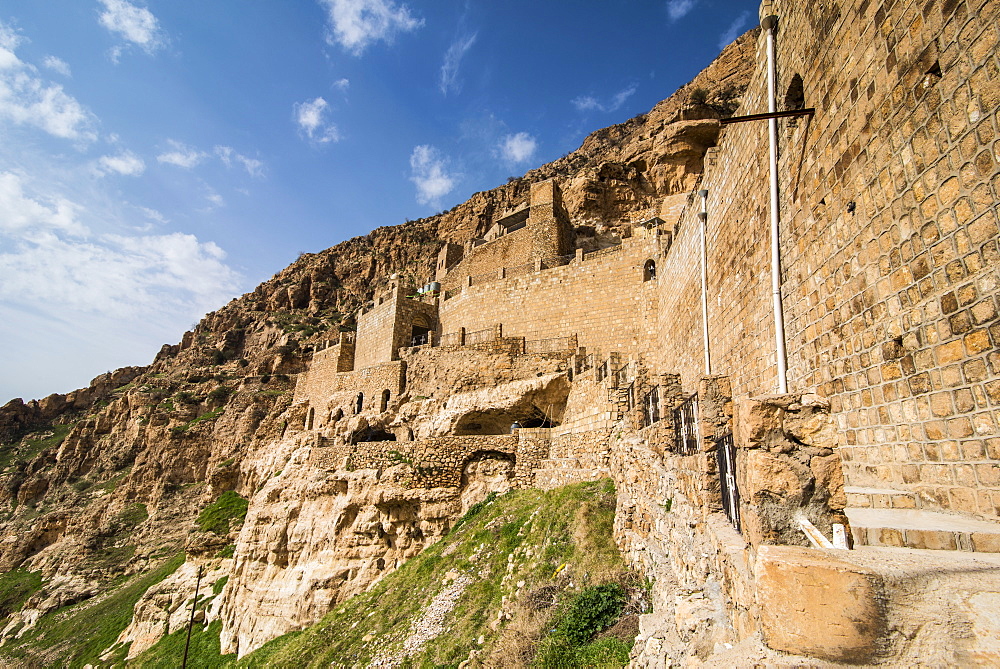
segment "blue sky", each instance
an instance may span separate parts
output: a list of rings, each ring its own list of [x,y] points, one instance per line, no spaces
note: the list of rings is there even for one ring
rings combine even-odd
[[[95,375],[124,365],[149,363],[162,343],[173,343],[201,316],[268,278],[305,252],[316,252],[374,228],[436,213],[577,148],[587,133],[646,111],[693,77],[726,44],[755,23],[757,2],[742,0],[424,2],[389,0],[5,0],[0,7],[0,404],[13,397],[34,398],[83,386]]]

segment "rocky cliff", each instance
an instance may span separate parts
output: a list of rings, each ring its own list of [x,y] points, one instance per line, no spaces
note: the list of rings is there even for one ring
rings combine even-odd
[[[391,466],[378,475],[305,467],[309,452],[298,437],[307,418],[292,402],[295,376],[305,370],[314,352],[353,326],[353,315],[394,273],[412,277],[419,284],[431,274],[436,253],[444,241],[463,242],[485,232],[497,218],[526,201],[531,182],[558,179],[581,247],[618,232],[618,226],[657,214],[662,198],[691,188],[701,172],[704,152],[718,138],[720,117],[733,113],[747,84],[755,41],[750,33],[736,41],[690,83],[647,113],[590,135],[578,150],[438,215],[377,230],[315,254],[307,254],[258,288],[208,315],[176,345],[165,345],[148,368],[125,368],[97,378],[88,388],[27,403],[14,399],[0,410],[0,525],[0,570],[40,575],[41,580],[19,594],[5,610],[4,634],[12,657],[96,660],[95,649],[44,654],[43,630],[57,610],[77,602],[97,604],[162,564],[166,557],[184,549],[190,563],[139,602],[134,622],[118,641],[98,650],[108,658],[137,654],[155,640],[160,624],[173,625],[179,605],[193,594],[192,564],[211,567],[221,590],[218,609],[226,651],[246,652],[276,635],[315,621],[339,601],[360,591],[440,537],[475,499],[457,494],[405,488]],[[413,377],[417,381],[381,425],[351,424],[344,430],[393,430],[392,415],[419,416],[423,437],[454,430],[459,415],[514,407],[558,391],[560,369],[554,364],[540,371],[493,367],[479,379],[444,378],[430,365]],[[212,523],[223,499],[248,500],[249,507],[230,513],[232,522]],[[481,464],[477,497],[491,491],[489,470],[504,463]],[[500,391],[477,396],[475,392],[500,386]]]

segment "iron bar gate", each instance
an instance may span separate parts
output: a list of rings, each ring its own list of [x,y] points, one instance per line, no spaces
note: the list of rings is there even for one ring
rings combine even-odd
[[[740,498],[735,476],[735,465],[736,451],[732,433],[730,432],[717,441],[716,452],[721,489],[722,503],[724,512],[737,531],[741,533],[740,512]]]

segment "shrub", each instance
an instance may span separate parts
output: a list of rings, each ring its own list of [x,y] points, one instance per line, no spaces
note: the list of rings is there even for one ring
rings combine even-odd
[[[231,394],[232,390],[225,386],[220,385],[213,389],[208,395],[208,399],[215,401],[223,401]]]
[[[569,641],[575,644],[584,644],[595,634],[609,626],[620,615],[625,599],[624,589],[617,582],[584,588],[573,600],[558,627],[566,636]]]

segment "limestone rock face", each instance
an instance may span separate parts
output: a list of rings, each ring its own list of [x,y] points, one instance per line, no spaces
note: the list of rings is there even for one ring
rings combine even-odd
[[[246,654],[276,636],[312,624],[339,602],[359,592],[439,538],[461,512],[461,502],[453,489],[408,489],[404,484],[406,466],[386,470],[324,471],[301,462],[306,449],[298,451],[292,463],[265,484],[251,500],[251,510],[239,536],[232,575],[222,594],[221,615],[223,621],[222,652]]]

